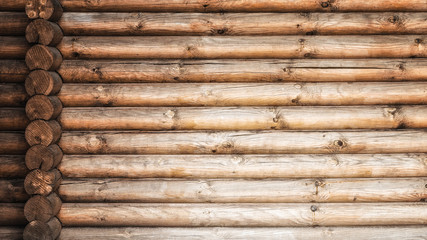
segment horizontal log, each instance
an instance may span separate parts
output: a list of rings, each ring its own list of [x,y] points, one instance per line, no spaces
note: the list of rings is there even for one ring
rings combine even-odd
[[[197,180],[179,180],[159,179],[151,180],[145,179],[141,180],[137,179],[130,180],[122,179],[75,179],[63,181],[59,189],[59,193],[65,202],[84,202],[91,203],[100,202],[143,203],[286,203],[319,202],[411,202],[424,201],[427,197],[427,178],[403,178],[401,179],[327,179],[317,180],[313,179],[287,180],[214,180],[207,179]]]
[[[29,147],[25,139],[25,136],[23,132],[0,132],[0,154],[5,155],[15,155],[13,154],[23,155]]]
[[[129,132],[63,132],[59,145],[65,154],[232,154],[286,154],[290,153],[311,154],[352,153],[405,153],[409,152],[418,153],[424,152],[427,147],[427,130],[402,130],[400,131],[354,131],[332,132],[325,131],[313,132],[278,131],[241,131],[219,132],[186,132],[182,131],[172,132],[141,132],[137,131]]]
[[[130,227],[134,226],[201,227],[214,227],[218,226],[227,227],[275,227],[298,226],[334,226],[407,225],[426,224],[427,203],[341,203],[307,204],[274,203],[252,204],[245,203],[230,204],[104,204],[64,203],[58,216],[64,226],[82,227],[99,226],[123,226]]]
[[[110,177],[117,178],[121,177],[136,178],[311,178],[315,176],[321,178],[368,178],[427,177],[427,154],[419,154],[347,154],[313,155],[294,154],[282,155],[65,155],[58,168],[65,177],[74,178],[101,178]]]
[[[64,130],[261,130],[278,129],[301,130],[332,129],[378,129],[401,128],[427,128],[427,106],[418,105],[393,107],[389,106],[321,107],[259,107],[197,108],[70,108],[64,108],[58,120]],[[0,109],[0,123],[1,121],[1,111]]]
[[[365,36],[277,36],[273,37],[269,36],[232,37],[226,36],[216,37],[200,36],[171,36],[167,38],[151,36],[137,37],[127,37],[123,36],[109,37],[90,36],[86,37],[64,37],[62,42],[57,46],[63,55],[65,59],[160,59],[164,58],[205,59],[231,58],[236,59],[261,58],[353,58],[394,58],[427,57],[427,48],[424,47],[424,43],[427,39],[424,35],[388,36],[377,35],[373,36]]]
[[[10,60],[12,59],[4,60],[0,59],[0,83],[15,82],[24,82],[24,81],[27,76],[29,72],[29,71],[24,60]],[[0,86],[3,87],[3,85]]]
[[[28,170],[25,165],[25,156],[21,155],[0,155],[0,178],[24,178],[28,172]]]
[[[24,228],[22,227],[0,227],[0,236],[1,236],[6,239],[11,240],[22,240],[22,236]]]
[[[0,35],[19,36],[23,36],[25,32],[25,30],[30,21],[26,15],[24,14],[26,13],[18,12],[0,12]],[[2,5],[3,3],[5,1],[2,1]]]
[[[3,203],[25,202],[29,197],[25,191],[24,186],[24,180],[22,179],[0,179],[0,202]]]
[[[24,204],[22,203],[3,203],[1,204],[0,205],[0,226],[21,226],[27,224],[27,222],[24,215]]]
[[[302,0],[249,0],[239,1],[217,0],[146,0],[142,1],[138,0],[131,0],[119,5],[115,0],[105,0],[98,2],[94,2],[82,0],[60,0],[66,12],[67,11],[141,11],[184,12],[264,12],[268,11],[277,12],[287,12],[328,11],[363,11],[427,11],[426,0],[417,0],[401,1],[397,2],[388,0],[366,1],[356,2],[349,0],[326,1]]]
[[[427,34],[427,26],[424,13],[294,13],[240,13],[234,14],[178,13],[95,13],[70,12],[63,15],[59,22],[66,35],[88,36],[93,35],[190,35],[291,35],[315,35],[388,34]]]
[[[212,227],[194,228],[170,228],[164,227],[150,228],[146,227],[136,228],[63,228],[61,233],[60,240],[76,240],[82,238],[88,240],[95,240],[99,239],[99,233],[102,232],[102,238],[106,240],[114,240],[121,239],[125,236],[130,239],[145,239],[149,240],[166,239],[185,240],[189,239],[222,240],[227,240],[231,239],[238,240],[255,240],[262,239],[268,236],[268,239],[275,240],[289,239],[302,240],[320,239],[325,240],[337,240],[341,239],[356,240],[362,239],[369,240],[409,239],[422,239],[425,235],[427,227],[423,226],[413,226],[403,227],[398,227],[314,227],[292,227],[270,228],[232,228],[222,227],[216,228]],[[22,234],[22,230],[13,230],[15,231]]]
[[[282,83],[278,84],[268,83],[222,83],[200,84],[187,83],[123,84],[64,84],[58,96],[65,107],[121,106],[126,107],[159,106],[246,106],[323,105],[361,105],[384,104],[427,104],[427,82],[402,82],[398,83],[388,82],[380,83]]]
[[[30,46],[25,39],[25,37],[18,37],[0,36],[0,58],[3,59],[24,59],[27,51],[30,47]]]
[[[25,93],[25,88],[23,84],[15,84],[11,83],[13,84],[0,84],[0,107],[24,107],[26,102],[28,98],[26,91]]]
[[[322,60],[316,59],[280,60],[276,59],[270,60],[221,60],[99,60],[65,60],[58,71],[62,76],[64,81],[69,83],[76,82],[86,83],[95,82],[103,83],[110,82],[171,82],[175,83],[182,82],[278,82],[289,81],[293,82],[306,81],[312,82],[351,81],[424,81],[427,77],[427,59],[340,59]]]
[[[24,131],[29,122],[29,121],[26,115],[25,110],[24,108],[0,108],[0,130],[5,131]]]

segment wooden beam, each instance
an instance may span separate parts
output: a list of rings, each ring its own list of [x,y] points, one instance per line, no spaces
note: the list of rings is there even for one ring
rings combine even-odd
[[[29,122],[29,121],[26,115],[25,110],[24,108],[0,108],[0,130],[5,131],[24,131]]]
[[[24,60],[13,60],[9,59],[5,60],[0,59],[0,83],[13,83],[24,82],[24,81],[27,76],[29,72]],[[3,87],[3,85],[0,86]]]
[[[24,204],[22,203],[4,203],[0,204],[0,226],[24,226],[28,223],[27,222],[24,215]]]
[[[5,155],[23,155],[29,147],[25,139],[25,136],[23,132],[0,132],[0,154]]]
[[[30,46],[27,42],[24,37],[16,37],[4,36],[0,36],[0,59],[24,59],[26,53],[29,48],[30,50]]]
[[[30,21],[25,14],[26,13],[20,12],[0,12],[0,35],[9,36],[23,36],[25,32],[25,30]],[[2,6],[4,3],[6,1],[2,1]],[[2,7],[1,5],[0,8]]]
[[[29,171],[25,165],[25,157],[22,155],[0,155],[0,178],[24,178]]]
[[[24,180],[22,179],[0,179],[0,202],[3,203],[20,203],[24,202],[29,199],[29,195],[25,192],[24,185]]]
[[[22,227],[1,227],[0,225],[0,236],[1,236],[6,239],[11,240],[22,240],[22,236],[24,228]]]
[[[0,107],[24,107],[28,97],[23,84],[13,84],[6,83],[8,84],[0,84]]]

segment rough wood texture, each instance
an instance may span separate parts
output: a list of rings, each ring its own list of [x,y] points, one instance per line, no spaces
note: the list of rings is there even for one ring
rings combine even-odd
[[[226,108],[222,107],[210,108],[205,107],[193,108],[166,108],[162,107],[154,108],[64,108],[58,120],[64,130],[262,130],[279,129],[300,130],[345,129],[378,129],[401,128],[427,128],[427,106],[417,105],[410,106],[390,106],[318,107],[232,107]]]
[[[0,59],[24,59],[26,53],[29,48],[30,50],[30,46],[24,37],[18,37],[0,36]]]
[[[28,97],[22,84],[0,84],[0,107],[24,107]]]
[[[24,188],[24,180],[22,179],[0,179],[0,202],[3,203],[18,203],[25,202],[29,197],[25,191]]]
[[[0,237],[1,235],[4,239],[13,240],[22,240],[22,236],[24,228],[22,227],[1,227],[0,225]]]
[[[3,203],[1,204],[0,205],[0,226],[21,226],[26,224],[27,222],[24,215],[24,204],[22,203]]]
[[[25,61],[27,65],[30,70],[40,69],[45,70],[54,70],[58,69],[62,62],[62,56],[58,49],[38,44],[29,49],[26,54]]]
[[[26,218],[29,222],[35,221],[35,220],[43,222],[47,222],[53,217],[58,214],[62,204],[61,200],[55,192],[45,197],[45,196],[36,195],[30,198],[26,203],[24,209],[24,214]]]
[[[28,95],[31,96],[38,94],[45,95],[55,95],[61,90],[62,84],[62,80],[58,73],[50,71],[40,70],[36,70],[31,72],[28,76],[25,81],[25,88]]]
[[[65,60],[58,71],[66,83],[79,82],[83,83],[96,82],[102,83],[113,82],[136,82],[171,82],[175,83],[184,82],[278,82],[289,81],[293,82],[300,81],[318,82],[345,81],[425,81],[427,77],[427,59],[338,59],[324,60],[314,59],[280,60],[276,59],[248,60],[163,60]]]
[[[222,83],[200,84],[187,83],[137,84],[65,84],[58,96],[65,107],[120,106],[124,107],[165,106],[246,106],[323,105],[363,105],[386,104],[427,104],[427,98],[426,94],[427,88],[427,82],[401,82],[397,83],[389,82],[382,83],[377,82],[373,83],[282,83],[278,84],[268,83]]]
[[[23,239],[26,240],[32,240],[36,239],[45,240],[52,240],[57,239],[62,229],[61,222],[55,217],[48,221],[50,222],[44,223],[40,221],[33,221],[28,224],[25,228],[23,234]]]
[[[93,226],[125,226],[129,227],[134,226],[193,227],[208,226],[213,227],[217,226],[228,227],[274,227],[297,226],[333,226],[406,225],[426,224],[427,203],[354,203],[294,204],[278,203],[248,204],[158,204],[96,204],[68,203],[63,205],[58,216],[64,226],[88,227]]]
[[[268,11],[277,12],[298,12],[317,11],[334,12],[341,11],[345,12],[352,11],[413,11],[427,11],[427,5],[425,0],[397,1],[386,0],[366,1],[339,0],[331,1],[321,0],[323,1],[309,0],[251,0],[233,1],[225,0],[160,0],[129,0],[119,6],[115,0],[92,1],[78,0],[60,0],[66,11],[158,11],[169,12],[167,11],[186,12],[262,12]]]
[[[21,60],[10,60],[12,59],[4,60],[0,59],[0,83],[6,83],[11,82],[9,83],[18,82],[23,82],[27,76],[29,71],[25,63],[25,61]]]
[[[158,37],[149,36],[145,37],[64,37],[62,42],[57,47],[66,59],[145,59],[180,58],[189,59],[194,58],[209,59],[230,58],[237,59],[260,58],[352,58],[390,58],[427,57],[427,50],[425,43],[427,39],[424,35],[390,36],[375,35],[375,36],[281,36],[273,37],[269,36],[231,37],[227,36],[215,37],[182,36]]]
[[[29,121],[26,115],[24,108],[0,108],[0,130],[3,131],[21,131],[25,130],[26,126],[28,125]]]
[[[31,195],[38,194],[43,196],[47,196],[58,189],[62,179],[61,174],[56,168],[50,171],[44,171],[37,169],[30,172],[26,177],[24,183],[25,191]]]
[[[325,155],[305,155],[301,154],[273,155],[65,155],[58,168],[64,176],[71,178],[101,178],[110,177],[119,178],[123,177],[132,178],[252,178],[311,178],[315,176],[319,178],[378,178],[417,177],[427,177],[427,154],[335,154]]]
[[[62,110],[62,104],[58,97],[56,96],[35,95],[28,100],[25,108],[28,119],[33,120],[39,119],[46,120],[50,120],[54,119],[59,116]]]
[[[270,180],[212,180],[206,179],[196,180],[156,179],[151,180],[145,179],[141,180],[111,179],[75,179],[63,181],[59,189],[59,193],[65,202],[86,202],[91,203],[100,202],[145,203],[274,203],[329,202],[413,202],[424,201],[427,197],[427,178],[404,178],[402,179],[332,179]]]
[[[201,35],[317,35],[385,34],[427,34],[427,24],[424,13],[282,13],[238,13],[230,14],[186,13],[148,13],[144,12],[134,13],[91,13],[72,12],[64,14],[59,23],[66,34],[82,36],[95,35]]]
[[[28,170],[25,165],[25,160],[23,155],[0,155],[0,178],[24,178],[28,172]]]
[[[30,148],[27,152],[25,158],[25,163],[28,169],[33,170],[39,168],[44,171],[48,171],[57,166],[61,162],[63,155],[62,151],[57,144],[52,144],[47,147],[43,145],[35,145]]]
[[[48,146],[57,142],[61,136],[62,133],[60,124],[54,120],[47,121],[41,120],[35,120],[30,123],[27,127],[25,131],[25,138],[30,146],[33,146],[39,144],[46,146]]]
[[[0,35],[17,36],[22,36],[24,33],[26,28],[30,21],[26,15],[24,13],[20,12],[0,12]],[[2,1],[1,5],[3,5],[5,1]]]
[[[26,28],[25,33],[26,40],[30,43],[39,43],[43,45],[55,46],[60,43],[63,37],[62,31],[58,24],[48,21],[44,19],[36,19],[31,22]]]
[[[9,1],[11,0],[6,0],[1,2],[3,3],[1,4],[0,5],[0,11],[23,11],[25,8],[26,0],[17,0]]]
[[[65,154],[233,154],[285,154],[290,153],[313,154],[348,153],[423,153],[427,147],[427,130],[402,130],[400,131],[353,131],[331,132],[326,131],[312,132],[277,131],[247,131],[213,132],[187,132],[183,131],[171,132],[141,132],[137,131],[131,132],[64,132],[59,144]]]
[[[25,11],[28,17],[28,18],[33,19],[40,18],[54,22],[60,19],[63,13],[63,10],[59,0],[27,0],[26,3],[25,7]]]
[[[25,136],[23,132],[0,132],[0,154],[5,155],[11,155],[15,154],[20,155],[24,155],[29,146],[28,145],[25,139]]]
[[[210,227],[198,228],[169,228],[165,227],[147,228],[63,228],[61,233],[60,240],[76,240],[80,239],[93,240],[99,239],[99,233],[102,232],[102,238],[106,240],[117,240],[125,238],[135,240],[139,239],[154,240],[162,239],[173,240],[203,239],[206,240],[254,240],[265,239],[268,235],[268,239],[275,240],[291,239],[298,240],[310,240],[314,239],[331,240],[340,240],[344,239],[351,240],[358,240],[362,239],[369,240],[411,239],[424,239],[427,231],[427,227],[423,226],[410,226],[408,227],[315,227],[292,227],[270,228],[229,228],[225,227],[215,228]]]

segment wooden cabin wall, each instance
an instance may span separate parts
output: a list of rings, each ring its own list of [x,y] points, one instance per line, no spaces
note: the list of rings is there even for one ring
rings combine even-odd
[[[57,192],[63,203],[58,218],[62,224],[61,239],[180,239],[424,239],[427,231],[427,47],[427,0],[388,1],[312,0],[232,0],[130,0],[122,2],[114,0],[59,0],[64,12],[55,21],[65,36],[54,45],[64,59],[54,68],[64,83],[57,94],[62,111],[51,110],[63,131],[58,144],[64,155],[58,168],[64,178]],[[24,107],[30,105],[24,82],[30,74],[24,59],[32,46],[25,39],[26,29],[30,22],[27,1],[1,0],[0,12],[0,235],[8,239],[21,239],[25,228],[24,204],[29,198],[24,189],[24,178],[29,172],[25,165],[25,156],[28,146],[23,132],[30,124]],[[37,33],[34,42],[44,41]]]

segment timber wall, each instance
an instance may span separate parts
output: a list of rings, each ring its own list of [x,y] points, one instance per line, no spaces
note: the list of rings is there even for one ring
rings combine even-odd
[[[392,1],[306,0],[291,1],[265,0],[224,1],[220,0],[131,0],[120,2],[113,0],[60,0],[56,8],[53,0],[2,1],[0,16],[0,234],[7,239],[52,239],[60,232],[59,239],[138,239],[423,239],[427,230],[427,44],[427,0]]]

